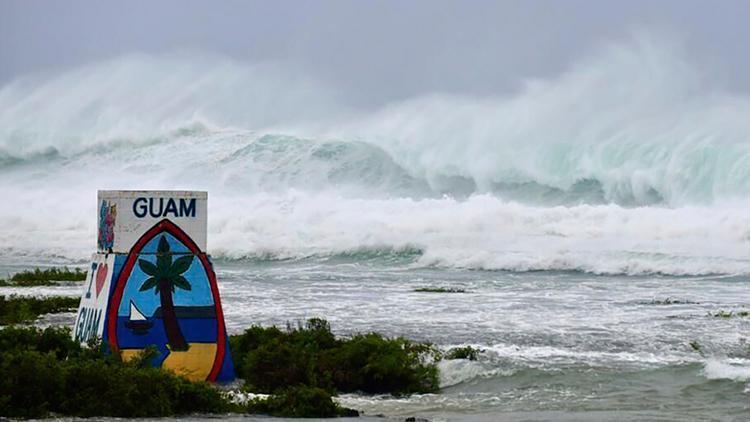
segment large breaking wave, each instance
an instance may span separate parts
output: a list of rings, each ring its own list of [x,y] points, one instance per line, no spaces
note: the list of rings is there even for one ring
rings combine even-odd
[[[578,270],[599,273],[713,274],[750,272],[750,216],[745,216],[750,197],[750,98],[728,92],[690,63],[675,45],[637,36],[632,42],[608,46],[554,79],[526,81],[514,94],[481,98],[442,94],[429,95],[367,111],[347,107],[334,90],[281,65],[249,65],[217,57],[132,55],[51,75],[31,75],[0,88],[0,195],[10,200],[0,202],[0,241],[5,259],[40,256],[79,260],[93,250],[95,190],[107,188],[207,189],[211,193],[209,245],[215,254],[230,258],[274,259],[331,256],[355,256],[359,253],[407,254],[414,264],[506,270]]]

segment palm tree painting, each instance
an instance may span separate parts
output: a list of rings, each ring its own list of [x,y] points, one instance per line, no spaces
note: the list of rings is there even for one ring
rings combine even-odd
[[[190,267],[193,261],[194,255],[185,255],[173,260],[173,255],[166,237],[162,235],[158,244],[156,258],[156,264],[143,259],[138,260],[139,268],[150,277],[145,280],[138,290],[142,292],[153,289],[155,294],[159,294],[163,322],[170,351],[187,351],[188,346],[178,322],[173,297],[176,288],[191,291],[191,285],[183,275]]]

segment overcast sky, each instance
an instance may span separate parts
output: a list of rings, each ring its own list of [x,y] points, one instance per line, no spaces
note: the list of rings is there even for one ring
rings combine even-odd
[[[489,95],[511,89],[522,78],[552,76],[600,44],[624,39],[636,27],[672,34],[687,46],[692,60],[719,63],[731,88],[745,90],[750,86],[750,24],[750,1],[596,1],[584,0],[530,1],[298,1],[290,2],[218,1],[52,1],[0,0],[0,85],[29,72],[57,72],[76,65],[135,52],[156,54],[189,50],[222,54],[245,62],[285,62],[317,78],[340,88],[353,103],[377,104],[432,91]]]

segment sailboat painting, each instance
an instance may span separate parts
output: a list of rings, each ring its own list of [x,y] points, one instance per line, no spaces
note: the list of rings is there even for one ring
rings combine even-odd
[[[106,340],[112,351],[121,355],[124,360],[132,359],[148,347],[154,347],[158,354],[150,361],[153,365],[163,367],[192,380],[231,381],[234,377],[217,284],[211,261],[182,230],[168,219],[164,219],[147,231],[136,243],[128,255],[118,276],[108,311]]]
[[[130,304],[130,313],[128,321],[125,322],[126,327],[131,330],[134,334],[139,335],[143,335],[153,326],[153,322],[148,320],[138,309],[133,301],[131,299]]]

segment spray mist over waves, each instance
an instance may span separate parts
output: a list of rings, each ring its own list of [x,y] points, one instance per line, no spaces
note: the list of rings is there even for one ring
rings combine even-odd
[[[73,260],[83,259],[93,249],[93,203],[96,189],[207,189],[211,193],[209,243],[214,255],[225,258],[279,259],[334,256],[355,258],[399,255],[414,265],[510,270],[576,270],[596,273],[675,274],[749,273],[750,217],[744,215],[750,194],[750,100],[719,90],[671,45],[638,36],[630,43],[610,46],[552,80],[527,82],[516,94],[482,99],[451,95],[430,95],[372,110],[353,110],[334,94],[335,90],[280,65],[249,65],[214,57],[132,55],[79,68],[56,76],[30,76],[0,88],[0,194],[13,200],[0,203],[0,243],[5,256],[27,257],[38,252]]]
[[[197,125],[218,130],[234,126],[251,129],[260,129],[280,124],[301,123],[318,120],[333,115],[345,115],[346,111],[335,98],[334,92],[293,69],[270,63],[250,65],[241,63],[223,57],[190,54],[155,56],[134,54],[77,68],[58,75],[29,75],[0,88],[0,147],[6,155],[21,157],[53,148],[66,156],[91,147],[126,141],[136,144],[148,143],[178,131],[190,130]]]
[[[199,127],[210,132],[236,128],[269,134],[285,133],[307,140],[360,141],[384,152],[411,176],[425,182],[433,191],[452,195],[492,191],[514,199],[524,199],[523,191],[534,190],[533,199],[577,195],[582,185],[587,189],[582,202],[612,202],[629,206],[662,203],[671,205],[706,204],[719,200],[750,197],[750,125],[750,101],[745,97],[728,94],[691,64],[677,46],[650,37],[638,36],[628,43],[609,46],[554,79],[530,81],[516,93],[502,97],[476,98],[451,95],[433,95],[409,100],[372,111],[354,111],[342,104],[335,92],[295,70],[278,65],[248,65],[217,57],[133,55],[83,67],[54,77],[29,77],[0,88],[0,164],[28,157],[75,154],[93,146],[122,143],[143,144]]]

